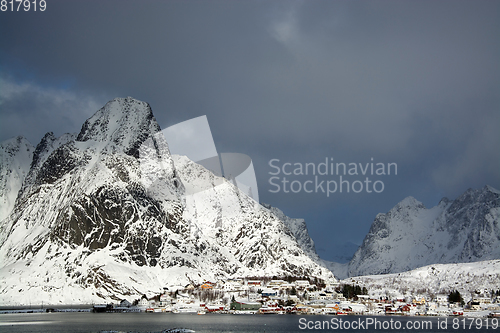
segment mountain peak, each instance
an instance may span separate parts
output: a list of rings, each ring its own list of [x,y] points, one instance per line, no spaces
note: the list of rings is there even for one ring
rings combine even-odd
[[[401,208],[405,207],[410,208],[414,207],[419,208],[425,208],[425,206],[419,201],[413,197],[412,196],[408,196],[397,204],[395,208]]]
[[[443,206],[447,205],[451,202],[452,202],[449,198],[445,197],[443,197],[439,202],[438,206],[439,204],[439,206],[443,205]]]
[[[155,119],[149,104],[135,99],[131,97],[125,98],[116,98],[109,102],[91,117],[85,121],[80,132],[77,137],[77,141],[86,141],[107,142],[117,146],[121,146],[126,154],[136,157],[139,155],[138,151],[141,144],[148,138],[160,131],[160,127]]]
[[[427,209],[413,197],[408,197],[399,203],[387,214],[379,214],[373,223],[367,236],[349,264],[348,272],[350,276],[401,272],[425,265],[437,263],[441,264],[450,263],[470,262],[500,258],[500,232],[497,226],[499,221],[500,196],[496,190],[488,186],[479,190],[469,189],[452,202],[443,197],[438,206]]]
[[[22,136],[16,136],[18,137],[13,137],[4,141],[0,142],[0,147],[6,149],[9,147],[17,147],[17,148],[23,145],[23,144],[27,146],[31,146],[31,144],[27,139]]]

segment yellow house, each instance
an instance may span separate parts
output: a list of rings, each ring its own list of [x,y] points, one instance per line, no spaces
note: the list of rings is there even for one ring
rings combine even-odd
[[[426,301],[424,297],[422,297],[421,300],[417,300],[415,299],[411,302],[414,304],[421,305],[425,305]]]

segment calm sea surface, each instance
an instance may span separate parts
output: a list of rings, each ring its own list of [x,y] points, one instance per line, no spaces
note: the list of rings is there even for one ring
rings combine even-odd
[[[268,315],[234,315],[212,314],[203,315],[189,314],[139,313],[34,313],[32,314],[0,314],[0,332],[72,332],[161,332],[165,330],[176,328],[182,328],[204,333],[221,332],[302,332],[311,330],[332,332],[336,331],[349,332],[363,331],[368,332],[384,331],[399,332],[412,330],[426,332],[499,332],[498,319],[441,318],[417,317],[406,317],[330,316]]]

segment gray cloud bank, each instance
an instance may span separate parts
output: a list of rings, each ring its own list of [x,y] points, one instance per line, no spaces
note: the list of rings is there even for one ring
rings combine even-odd
[[[441,196],[455,197],[468,188],[489,185],[500,188],[500,136],[499,3],[494,1],[193,1],[58,1],[52,0],[44,13],[1,13],[0,80],[1,140],[21,133],[36,143],[46,131],[77,131],[84,120],[111,98],[129,95],[150,103],[162,128],[206,113],[219,152],[242,152],[252,157],[257,175],[261,200],[276,205],[289,214],[308,219],[312,235],[326,252],[333,250],[335,241],[347,240],[360,241],[377,212],[388,210],[407,195],[413,195],[427,205],[436,204]],[[321,162],[327,156],[343,162],[368,162],[372,157],[377,161],[398,163],[399,176],[386,179],[386,189],[381,195],[337,195],[332,198],[302,193],[292,194],[270,193],[268,161],[274,158],[289,162]]]

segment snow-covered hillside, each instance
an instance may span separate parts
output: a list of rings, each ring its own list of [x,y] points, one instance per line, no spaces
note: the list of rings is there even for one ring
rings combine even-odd
[[[369,295],[379,298],[411,297],[424,296],[428,299],[432,299],[431,295],[443,294],[448,295],[451,291],[458,290],[462,296],[466,301],[471,298],[472,294],[476,296],[483,291],[498,290],[500,283],[500,260],[490,260],[471,263],[449,264],[436,264],[427,266],[401,273],[352,277],[340,281],[341,283],[350,284],[355,284],[368,289]]]
[[[291,218],[287,216],[278,208],[272,206],[268,204],[261,204],[267,208],[287,226],[297,240],[297,241],[306,254],[315,261],[320,262],[321,260],[318,255],[316,251],[314,242],[310,236],[307,227],[305,220],[300,218]]]
[[[296,238],[285,223],[269,209],[260,205],[234,185],[231,181],[217,176],[183,156],[174,155],[174,164],[185,190],[183,195],[184,207],[183,218],[205,236],[211,239],[211,243],[224,250],[223,257],[229,259],[230,273],[242,276],[259,276],[286,275],[293,274],[298,275],[302,273],[325,278],[333,276],[328,270],[316,264],[301,247]]]
[[[24,179],[29,172],[34,150],[34,148],[24,137],[17,137],[0,143],[0,221],[7,217],[11,212],[14,206],[18,193],[20,190]]]
[[[435,207],[426,210],[423,204],[411,197],[406,198],[385,214],[378,214],[362,244],[348,265],[348,275],[353,276],[401,272],[435,263],[463,263],[494,259],[500,259],[500,191],[486,185],[482,190],[468,190],[454,201],[444,199]]]
[[[100,302],[154,293],[171,284],[182,285],[237,276],[305,275],[333,279],[331,272],[315,262],[304,253],[290,229],[276,215],[247,196],[229,181],[214,174],[183,156],[172,155],[148,104],[129,97],[112,100],[85,122],[80,132],[56,138],[50,133],[45,136],[27,161],[30,168],[20,172],[17,183],[8,177],[13,174],[11,164],[6,164],[5,190],[0,194],[18,198],[10,214],[0,222],[0,299],[2,304],[71,303]]]

